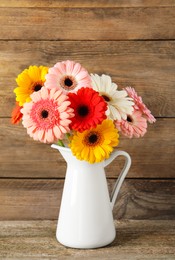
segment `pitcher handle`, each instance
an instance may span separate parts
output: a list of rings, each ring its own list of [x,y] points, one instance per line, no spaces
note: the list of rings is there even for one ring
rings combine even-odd
[[[110,155],[112,156],[108,159],[104,161],[104,165],[105,167],[111,163],[115,158],[121,155],[125,157],[125,164],[116,182],[115,183],[113,190],[111,194],[111,208],[113,209],[114,206],[120,189],[123,182],[128,172],[131,165],[131,158],[127,152],[123,151],[115,151]]]

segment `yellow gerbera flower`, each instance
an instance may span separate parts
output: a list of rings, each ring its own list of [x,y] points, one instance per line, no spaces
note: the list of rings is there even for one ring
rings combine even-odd
[[[41,89],[44,84],[45,80],[45,76],[48,72],[48,67],[40,66],[31,66],[27,69],[26,69],[19,74],[16,80],[18,87],[14,89],[14,93],[16,94],[16,101],[18,101],[20,106],[24,106],[22,105],[26,102],[30,102],[31,100],[30,96],[33,92],[38,91]]]
[[[108,158],[110,154],[113,150],[113,148],[117,146],[119,142],[118,137],[119,139],[118,131],[115,127],[112,120],[104,120],[102,123],[95,128],[88,130],[85,131],[81,133],[76,131],[72,138],[70,145],[71,150],[73,154],[77,159],[82,160],[88,161],[90,163],[95,163],[103,161],[103,160]]]

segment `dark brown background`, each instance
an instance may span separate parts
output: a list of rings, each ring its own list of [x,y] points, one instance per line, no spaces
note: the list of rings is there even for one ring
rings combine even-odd
[[[65,174],[66,165],[60,155],[48,145],[37,143],[28,137],[25,129],[21,126],[10,125],[10,116],[14,103],[15,97],[12,90],[16,87],[15,78],[19,73],[30,65],[38,65],[53,66],[56,62],[68,59],[80,62],[90,72],[100,74],[105,73],[110,75],[120,88],[127,86],[133,86],[158,120],[154,125],[149,125],[148,132],[143,139],[132,139],[120,138],[120,148],[128,152],[132,158],[132,166],[120,193],[119,199],[114,210],[114,218],[139,219],[175,219],[175,168],[174,143],[175,113],[174,105],[175,97],[175,0],[137,0],[133,1],[125,0],[111,0],[59,1],[0,0],[0,220],[29,219],[57,219]],[[122,158],[117,164],[116,160],[107,170],[107,174],[110,191],[123,164]]]

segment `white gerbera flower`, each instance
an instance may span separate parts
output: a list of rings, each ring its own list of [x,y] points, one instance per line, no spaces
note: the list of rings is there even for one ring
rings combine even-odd
[[[91,74],[92,86],[94,90],[98,91],[108,104],[108,108],[107,113],[108,118],[114,120],[119,120],[123,119],[125,120],[127,119],[127,115],[132,114],[134,102],[132,101],[133,99],[127,96],[127,92],[124,90],[117,90],[118,86],[114,83],[112,81],[110,76],[106,75],[98,76],[100,75],[94,74],[96,75]]]

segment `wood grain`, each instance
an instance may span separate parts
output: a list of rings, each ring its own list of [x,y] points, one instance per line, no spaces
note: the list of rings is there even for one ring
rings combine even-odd
[[[113,243],[106,247],[94,250],[81,250],[66,248],[56,241],[55,234],[57,221],[16,221],[12,222],[8,221],[0,222],[0,258],[5,259],[18,260],[23,259],[27,260],[36,259],[42,259],[46,260],[55,259],[100,259],[104,260],[108,259],[132,260],[148,260],[152,259],[157,260],[174,260],[175,250],[174,243],[175,245],[175,221],[131,221],[115,221],[117,234]]]
[[[0,216],[0,220],[11,220],[54,219],[58,219],[59,210],[63,188],[64,180],[57,179],[53,180],[49,179],[45,180],[37,179],[36,180],[30,179],[0,179],[0,203],[1,207]],[[158,180],[126,179],[122,187],[116,204],[113,213],[115,219],[175,219],[175,180]],[[110,193],[111,192],[116,179],[110,179],[108,181]]]
[[[113,245],[102,250],[78,253],[73,249],[68,250],[60,246],[56,241],[50,238],[55,236],[55,222],[20,222],[12,223],[6,222],[2,229],[0,224],[0,258],[24,259],[54,259],[71,257],[82,259],[82,255],[87,258],[116,259],[135,260],[139,259],[172,260],[175,254],[174,247],[174,222],[157,222],[158,219],[175,219],[175,142],[174,138],[175,116],[174,88],[175,84],[175,0],[169,0],[98,0],[74,0],[37,0],[33,1],[25,0],[0,0],[0,147],[0,220],[57,219],[66,169],[66,165],[60,154],[48,145],[35,142],[27,136],[26,131],[22,126],[11,126],[10,121],[10,114],[15,101],[13,90],[16,86],[15,79],[19,73],[30,65],[46,65],[50,67],[59,61],[70,59],[81,63],[90,73],[109,74],[118,85],[120,89],[126,86],[133,86],[142,97],[147,106],[157,118],[156,124],[149,126],[148,132],[143,139],[131,139],[121,138],[119,148],[128,152],[132,158],[132,166],[128,174],[128,178],[124,183],[114,210],[114,217],[118,219],[154,219],[157,221],[126,222],[120,223],[122,230],[118,232],[120,238],[115,241]],[[117,164],[116,160],[106,169],[110,192],[117,176],[123,167],[123,161],[120,157]],[[127,228],[127,223],[131,223],[131,230]]]
[[[38,65],[53,66],[56,62],[69,59],[79,62],[91,73],[103,74],[101,73],[109,74],[118,85],[119,90],[126,86],[133,86],[142,98],[154,115],[160,117],[171,117],[175,116],[174,88],[175,84],[175,75],[174,71],[175,65],[175,41],[135,41],[105,41],[101,42],[97,41],[93,42],[87,41],[44,41],[40,42],[22,41],[0,41],[0,57],[1,61],[0,68],[0,117],[9,117],[15,102],[15,96],[12,90],[17,86],[15,80],[19,73],[30,65]]]
[[[174,17],[175,7],[171,6],[172,7],[145,7],[113,8],[115,7],[107,8],[48,8],[50,7],[44,8],[15,8],[1,7],[0,12],[0,26],[1,28],[0,39],[9,40],[15,39],[22,40],[122,40],[129,39],[127,40],[145,39],[175,39],[175,15]]]
[[[10,124],[9,119],[0,119],[0,177],[16,177],[29,178],[27,177],[36,178],[57,178],[65,176],[66,164],[62,158],[58,151],[50,148],[50,145],[43,144],[32,140],[27,134],[23,126],[15,126]],[[158,119],[154,125],[149,125],[148,133],[143,138],[137,139],[133,139],[121,138],[118,149],[127,151],[131,155],[132,161],[132,166],[127,177],[146,178],[174,178],[175,168],[175,152],[174,131],[175,119]],[[113,162],[106,170],[109,177],[116,177],[120,172],[124,162],[122,158],[117,159],[119,160]]]
[[[90,7],[88,8],[97,7],[101,7],[105,8],[110,7],[156,7],[175,6],[175,4],[174,0],[133,0],[103,0],[83,0],[85,1],[77,0],[37,0],[33,1],[29,0],[1,0],[0,3],[0,7],[12,7],[10,8],[17,7],[51,7],[55,8],[56,7],[63,8],[67,7],[72,8],[77,8]]]

